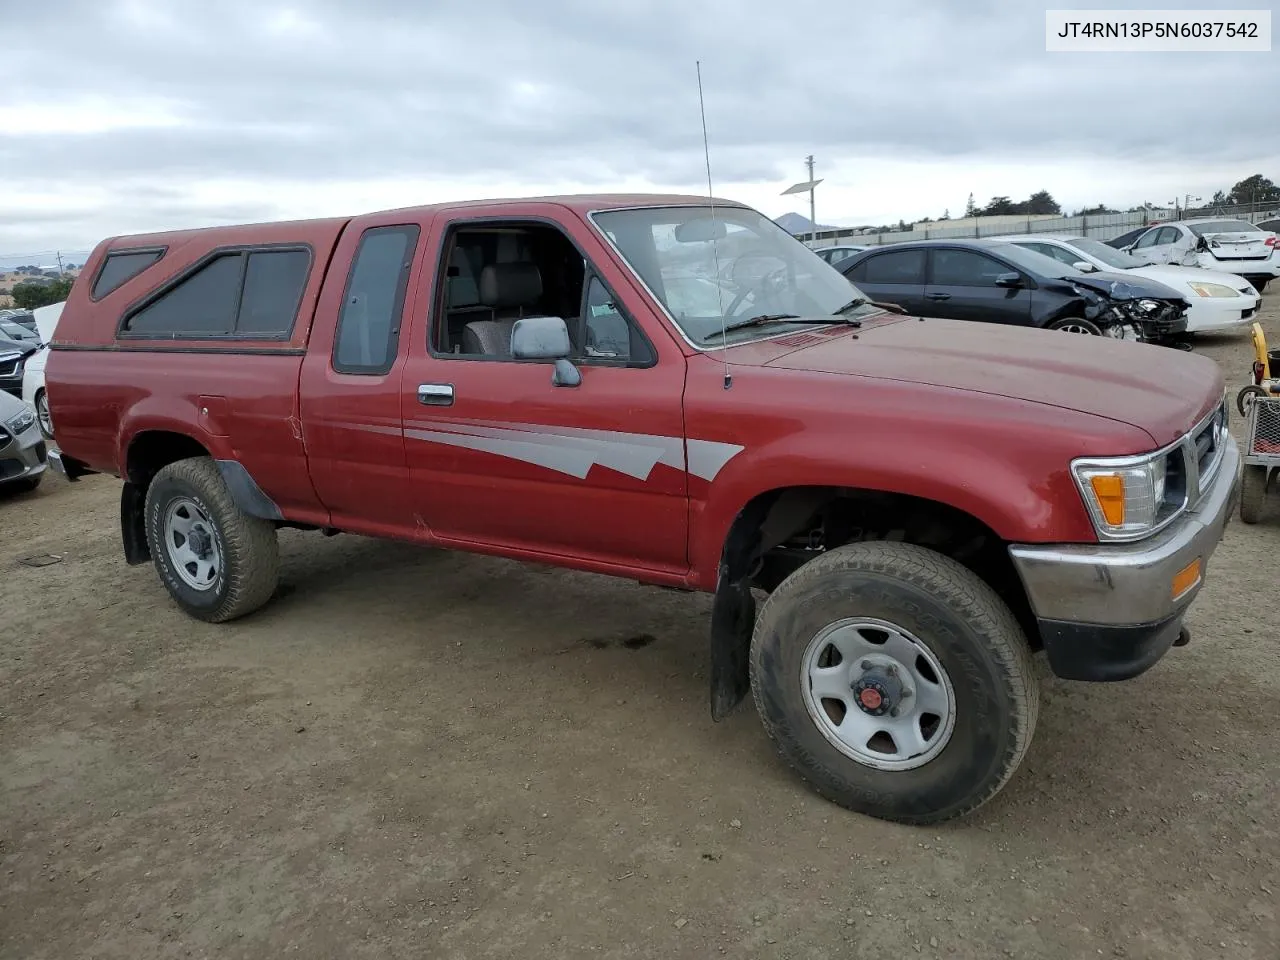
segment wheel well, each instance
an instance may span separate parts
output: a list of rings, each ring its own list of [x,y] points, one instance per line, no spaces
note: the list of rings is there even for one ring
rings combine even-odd
[[[901,541],[933,549],[964,565],[988,584],[1009,606],[1035,650],[1040,647],[1039,630],[1021,582],[1002,539],[990,527],[968,513],[937,501],[898,493],[843,487],[796,487],[771,491],[757,496],[738,514],[727,535],[722,563],[730,580],[749,579],[753,586],[770,592],[795,570],[824,551],[855,541]]]
[[[184,434],[167,431],[144,431],[135,436],[129,445],[126,461],[126,480],[144,490],[148,487],[152,479],[161,469],[170,464],[190,457],[209,456],[209,451],[197,440]]]

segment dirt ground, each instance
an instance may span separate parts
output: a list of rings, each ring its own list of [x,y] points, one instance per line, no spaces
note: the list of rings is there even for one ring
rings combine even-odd
[[[1262,525],[1231,523],[1189,621],[1194,639],[1137,680],[1109,686],[1060,682],[1047,676],[1037,736],[1020,771],[1000,796],[969,819],[933,829],[899,827],[848,813],[815,797],[779,761],[748,703],[722,725],[709,720],[706,695],[708,599],[582,575],[356,538],[283,533],[283,595],[257,616],[214,627],[187,619],[166,597],[151,567],[128,568],[120,557],[116,481],[96,476],[71,486],[52,476],[36,494],[0,503],[0,958],[342,957],[997,957],[1280,958],[1280,649],[1277,638],[1280,496]],[[1232,391],[1244,380],[1251,349],[1245,332],[1197,344],[1222,364]],[[1268,335],[1280,344],[1280,289],[1265,296]],[[62,562],[33,569],[18,559],[56,553]]]

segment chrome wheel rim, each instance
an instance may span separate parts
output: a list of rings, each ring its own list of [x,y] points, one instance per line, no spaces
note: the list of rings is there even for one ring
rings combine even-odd
[[[1060,332],[1089,335],[1094,335],[1092,331],[1081,324],[1073,323],[1066,323],[1057,328]]]
[[[846,757],[871,768],[895,771],[914,769],[930,762],[944,749],[954,732],[956,708],[953,684],[937,657],[923,642],[900,626],[874,618],[847,618],[827,625],[811,639],[801,659],[801,682],[808,715],[826,739]]]
[[[205,512],[190,498],[177,498],[166,509],[164,524],[165,545],[173,568],[181,580],[192,589],[202,591],[212,589],[222,569],[220,543],[213,524]]]
[[[53,434],[53,426],[46,395],[42,393],[37,397],[35,406],[37,417],[40,428],[46,437],[52,438]]]

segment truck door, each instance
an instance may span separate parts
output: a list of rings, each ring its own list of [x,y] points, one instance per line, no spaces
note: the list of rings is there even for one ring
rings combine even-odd
[[[635,289],[604,251],[601,241],[578,221],[550,224],[542,207],[539,219],[442,215],[435,226],[429,259],[438,265],[436,283],[423,289],[422,324],[415,332],[403,379],[402,405],[407,459],[416,513],[434,538],[508,553],[572,556],[597,566],[687,571],[688,504],[683,454],[684,356],[667,336],[647,336],[627,298]],[[566,321],[581,382],[573,387],[553,385],[553,363],[511,359],[510,336],[517,318],[530,315],[559,316]]]
[[[379,536],[401,536],[412,527],[413,512],[400,411],[400,385],[405,359],[402,317],[413,308],[417,284],[415,256],[423,231],[418,223],[397,222],[389,216],[351,224],[334,253],[330,275],[318,302],[309,345],[300,376],[301,425],[310,473],[317,495],[330,512],[332,524],[342,529]]]

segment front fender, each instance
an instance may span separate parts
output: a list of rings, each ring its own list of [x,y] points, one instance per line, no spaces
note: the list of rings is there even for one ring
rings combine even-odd
[[[1051,465],[1046,457],[1027,459],[1027,451],[1016,444],[1004,450],[978,447],[959,438],[940,433],[908,443],[901,434],[888,429],[843,452],[827,439],[802,433],[757,450],[748,448],[728,463],[707,488],[701,505],[695,499],[690,540],[690,557],[696,584],[710,590],[716,582],[723,546],[736,516],[755,498],[770,491],[796,487],[842,487],[909,495],[942,503],[976,518],[1008,542],[1061,542],[1093,540],[1095,534],[1068,470],[1068,460]]]

